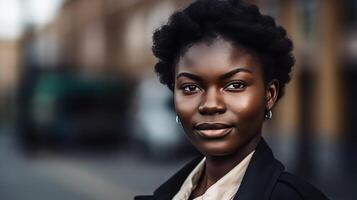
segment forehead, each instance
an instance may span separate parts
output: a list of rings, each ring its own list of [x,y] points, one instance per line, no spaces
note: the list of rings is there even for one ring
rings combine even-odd
[[[211,75],[220,74],[238,67],[241,68],[245,68],[255,73],[259,74],[263,73],[260,71],[262,71],[258,57],[252,52],[244,48],[237,45],[232,45],[231,42],[221,38],[219,38],[212,41],[204,42],[200,42],[195,44],[191,46],[183,53],[178,62],[176,69],[176,74],[183,71],[188,72],[198,73],[205,72]]]

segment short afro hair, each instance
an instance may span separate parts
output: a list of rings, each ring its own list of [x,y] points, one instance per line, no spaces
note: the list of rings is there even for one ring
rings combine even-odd
[[[176,12],[170,16],[168,23],[162,26],[153,33],[153,45],[152,50],[158,61],[155,66],[155,71],[160,78],[160,82],[168,86],[170,90],[174,91],[174,75],[177,62],[184,49],[203,40],[221,37],[235,44],[250,50],[258,56],[264,71],[264,80],[266,84],[273,79],[277,79],[279,83],[279,92],[277,101],[283,96],[285,86],[290,80],[290,73],[295,61],[292,52],[293,47],[292,42],[288,37],[284,28],[276,24],[274,19],[270,16],[261,14],[257,6],[238,0],[197,0],[184,9]]]

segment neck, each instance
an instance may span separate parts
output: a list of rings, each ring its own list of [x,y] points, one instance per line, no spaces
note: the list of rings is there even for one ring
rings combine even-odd
[[[231,170],[236,166],[248,155],[255,149],[261,138],[260,134],[258,137],[255,137],[243,147],[240,150],[233,154],[225,156],[206,156],[204,175],[202,178],[203,185],[205,185],[207,189],[208,188],[220,179]]]

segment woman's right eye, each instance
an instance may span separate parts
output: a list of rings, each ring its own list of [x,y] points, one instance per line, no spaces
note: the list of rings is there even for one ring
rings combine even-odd
[[[201,90],[198,86],[194,85],[184,85],[182,88],[183,92],[188,94],[195,93]]]

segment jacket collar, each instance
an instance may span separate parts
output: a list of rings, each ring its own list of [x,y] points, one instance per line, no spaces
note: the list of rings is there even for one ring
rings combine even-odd
[[[282,163],[275,159],[271,150],[263,138],[262,138],[258,145],[254,154],[250,162],[246,172],[244,176],[240,187],[233,200],[264,200],[269,199],[275,185],[279,177],[284,170],[284,167]]]
[[[233,200],[251,200],[260,199],[258,200],[268,199],[278,178],[283,171],[284,167],[280,162],[275,159],[271,150],[262,137],[248,166],[247,170],[244,176],[240,187]],[[154,194],[155,199],[160,200],[167,200],[172,199],[179,190],[181,186],[189,174],[199,162],[202,158],[202,156],[199,156],[185,166],[155,191]]]
[[[179,171],[175,174],[168,180],[164,183],[154,192],[154,196],[156,200],[167,200],[172,199],[179,190],[181,186],[190,173],[202,159],[203,157],[204,156],[199,156],[186,165]]]

